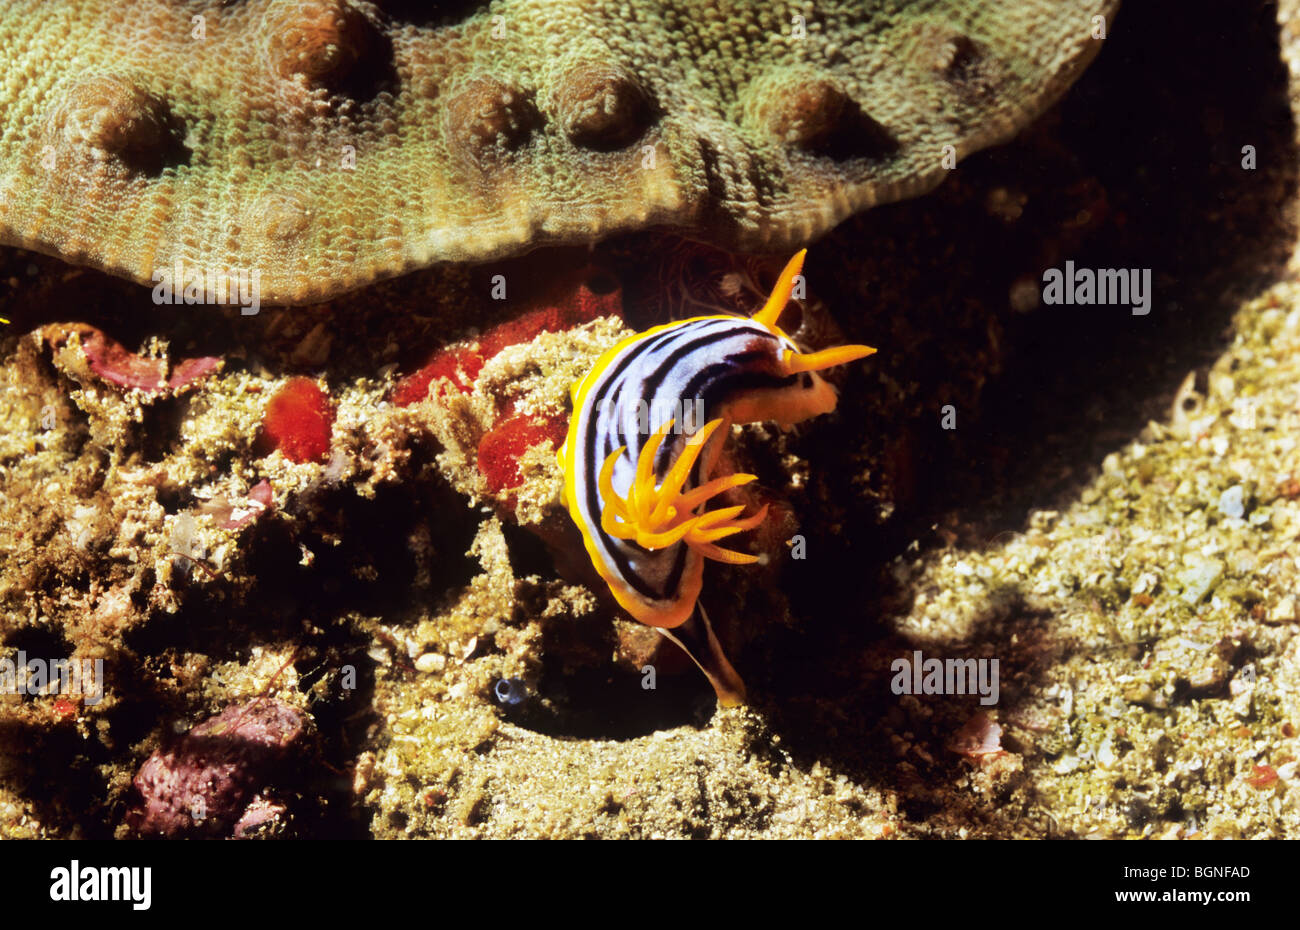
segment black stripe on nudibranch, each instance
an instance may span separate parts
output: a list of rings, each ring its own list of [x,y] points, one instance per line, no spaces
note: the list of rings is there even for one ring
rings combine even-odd
[[[643,379],[640,396],[644,398],[654,398],[658,393],[664,381],[685,359],[719,342],[734,338],[740,335],[750,335],[773,340],[777,338],[761,328],[750,326],[742,326],[707,334],[677,348],[658,366],[653,374]],[[762,352],[746,351],[730,357],[726,363],[733,365],[740,365],[762,356]],[[688,391],[684,391],[680,397],[673,400],[691,400],[694,396]]]

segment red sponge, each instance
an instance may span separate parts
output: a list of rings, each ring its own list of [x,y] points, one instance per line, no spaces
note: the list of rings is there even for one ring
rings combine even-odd
[[[328,395],[310,378],[298,377],[290,380],[271,398],[263,417],[263,438],[269,452],[278,449],[292,462],[301,463],[321,460],[329,450],[335,413],[335,409]]]

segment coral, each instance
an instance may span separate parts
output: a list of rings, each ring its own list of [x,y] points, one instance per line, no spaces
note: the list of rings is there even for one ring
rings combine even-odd
[[[212,514],[217,520],[217,526],[222,529],[237,530],[255,521],[274,505],[272,484],[264,479],[249,490],[246,501],[242,504],[233,504],[223,499],[210,501],[202,508],[203,512]]]
[[[91,376],[118,387],[153,394],[176,391],[193,384],[220,370],[222,361],[214,357],[188,358],[177,363],[169,376],[167,359],[143,356],[133,353],[95,327],[79,324],[50,324],[41,331],[42,338],[55,349],[57,365],[74,379],[85,381]],[[80,347],[80,358],[76,353],[74,341]]]
[[[987,5],[971,0],[825,0],[779,7],[759,2],[511,0],[419,10],[414,5],[340,0],[255,0],[227,5],[198,0],[13,0],[0,11],[0,63],[10,78],[0,96],[0,243],[34,248],[146,283],[156,270],[182,266],[217,274],[258,272],[263,301],[286,304],[319,299],[437,261],[485,261],[549,243],[590,243],[619,232],[660,225],[738,249],[789,251],[861,209],[924,193],[947,175],[945,161],[1006,140],[1062,94],[1101,48],[1095,17],[1111,18],[1119,0],[1027,0]]]
[[[553,453],[562,443],[569,414],[569,389],[590,362],[585,356],[608,346],[606,340],[622,330],[623,292],[610,276],[589,266],[559,276],[545,291],[523,302],[516,316],[490,328],[478,338],[458,341],[438,349],[425,365],[398,381],[389,397],[397,408],[407,407],[423,429],[433,434],[443,447],[438,460],[455,487],[477,499],[485,498],[514,513],[518,521],[535,526],[547,519],[560,487]]]
[[[296,708],[277,699],[263,698],[230,707],[192,728],[173,747],[156,751],[143,763],[133,782],[141,801],[128,815],[127,824],[141,835],[173,838],[192,836],[220,837],[246,835],[284,817],[287,806],[264,795],[269,782],[280,788],[293,781],[295,765],[312,744],[313,730],[309,718]]]
[[[420,369],[402,379],[393,389],[392,400],[396,405],[405,407],[425,399],[431,385],[442,379],[448,379],[454,388],[462,393],[468,392],[482,367],[484,359],[479,349],[472,345],[460,345],[439,350]]]

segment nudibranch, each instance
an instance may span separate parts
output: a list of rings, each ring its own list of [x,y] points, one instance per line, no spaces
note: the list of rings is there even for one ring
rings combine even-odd
[[[712,315],[671,322],[624,339],[601,355],[590,372],[572,387],[573,412],[558,462],[564,476],[564,501],[583,538],[589,558],[619,604],[637,620],[654,627],[684,648],[713,684],[723,705],[743,703],[745,686],[723,654],[702,610],[697,610],[706,558],[732,564],[754,563],[757,557],[719,546],[718,541],[761,524],[768,508],[743,517],[744,505],[703,510],[710,499],[756,479],[750,473],[710,477],[731,425],[772,420],[783,428],[835,409],[837,392],[816,372],[872,354],[871,346],[845,345],[807,354],[776,325],[803,266],[806,249],[790,259],[764,306],[751,317]]]

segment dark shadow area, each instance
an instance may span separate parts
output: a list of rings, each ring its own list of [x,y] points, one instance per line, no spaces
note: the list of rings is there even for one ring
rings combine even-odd
[[[505,719],[539,733],[558,738],[624,740],[642,737],[659,730],[668,730],[682,726],[704,726],[717,707],[714,692],[702,675],[692,668],[673,675],[658,675],[654,690],[643,689],[643,676],[629,670],[613,667],[573,670],[550,662],[541,682],[540,692],[517,707],[502,707]]]
[[[14,682],[5,681],[5,686],[16,685],[23,702],[33,714],[27,723],[18,714],[11,714],[0,727],[0,749],[9,761],[5,768],[5,779],[24,797],[28,799],[39,817],[52,823],[79,824],[89,838],[109,836],[107,832],[100,834],[96,823],[84,823],[84,811],[102,809],[104,805],[103,783],[95,767],[111,761],[111,754],[100,742],[84,740],[74,726],[39,726],[35,703],[47,704],[59,698],[31,693],[29,689],[43,687],[52,682],[43,672],[32,680],[20,677],[37,670],[30,667],[25,672],[16,668]],[[18,651],[11,658],[15,665],[37,661],[62,683],[66,673],[54,670],[48,663],[69,659],[73,656],[72,646],[59,630],[42,627],[24,627],[7,635],[4,646]],[[54,695],[63,694],[61,685],[55,682]],[[106,682],[112,679],[111,669],[105,676]]]
[[[398,90],[399,78],[395,63],[395,53],[391,39],[386,33],[377,28],[364,16],[357,16],[353,25],[358,59],[357,64],[336,82],[335,90],[347,101],[358,101],[365,105],[373,103],[380,93],[386,91],[394,93]]]
[[[911,645],[888,640],[875,618],[910,600],[887,569],[894,556],[947,545],[975,549],[1023,528],[1029,511],[1070,502],[1097,473],[1103,457],[1137,436],[1148,420],[1166,417],[1176,388],[1190,370],[1203,371],[1228,344],[1228,326],[1238,303],[1280,277],[1294,232],[1284,206],[1295,196],[1297,156],[1272,4],[1207,1],[1194,4],[1159,2],[1124,5],[1101,55],[1060,106],[1010,145],[972,157],[932,196],[871,211],[840,227],[809,253],[809,283],[854,341],[880,346],[881,354],[843,380],[840,412],[799,437],[800,452],[813,462],[846,458],[843,433],[856,427],[869,435],[847,453],[849,467],[818,469],[806,501],[798,501],[816,558],[788,563],[782,586],[805,623],[799,633],[779,632],[741,661],[790,751],[909,791],[916,787],[899,775],[878,738],[877,720],[897,705],[883,676],[862,678],[860,664],[904,654]],[[1136,316],[1128,306],[1050,306],[1039,302],[1045,270],[1070,262],[1081,268],[1150,271],[1150,313]],[[1023,631],[1012,610],[991,619],[977,645],[1003,657],[1016,653],[1010,633]],[[932,785],[959,771],[937,735],[926,743],[936,762]],[[942,406],[953,404],[958,428],[942,429]],[[1257,153],[1257,169],[1242,167],[1247,144]],[[1014,695],[1002,709],[1014,715]]]
[[[442,484],[424,494],[384,488],[370,501],[345,490],[325,490],[298,505],[314,517],[301,523],[272,510],[249,529],[247,572],[258,581],[251,591],[234,590],[222,574],[206,572],[182,556],[173,557],[182,607],[174,616],[160,615],[127,635],[126,644],[141,655],[155,655],[166,649],[196,650],[219,660],[238,659],[251,643],[297,634],[305,617],[324,624],[354,611],[367,615],[404,615],[411,603],[461,589],[479,569],[476,561],[465,555],[474,539],[475,515]],[[432,515],[441,515],[438,538],[430,552],[416,552],[411,533]],[[231,610],[239,613],[239,623],[232,623]]]
[[[446,0],[446,2],[429,2],[429,0],[383,0],[377,5],[393,21],[424,27],[441,27],[455,25],[472,16],[488,5],[484,0]]]
[[[855,158],[876,161],[884,159],[898,150],[898,142],[885,127],[866,113],[856,101],[846,100],[843,105],[843,110],[833,123],[833,129],[810,147],[813,154],[827,157],[835,161],[845,161]]]

